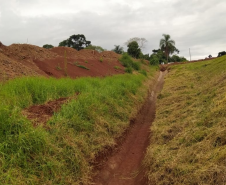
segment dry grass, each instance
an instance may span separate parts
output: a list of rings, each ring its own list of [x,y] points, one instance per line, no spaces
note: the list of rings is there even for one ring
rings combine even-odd
[[[151,143],[148,149],[144,163],[148,168],[148,177],[150,184],[158,184],[162,185],[173,184],[195,184],[199,185],[209,184],[226,184],[226,90],[226,57],[222,57],[210,61],[181,65],[171,67],[170,71],[165,81],[164,89],[158,97],[156,119],[151,128],[152,132]]]

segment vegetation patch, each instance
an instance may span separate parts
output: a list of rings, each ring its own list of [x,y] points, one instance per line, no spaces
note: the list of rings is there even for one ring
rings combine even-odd
[[[88,70],[91,70],[85,66],[81,65],[80,65],[76,62],[75,61],[74,65],[81,68]]]
[[[132,57],[131,57],[126,53],[125,52],[119,60],[124,67],[126,67],[125,71],[129,73],[131,73],[133,69],[138,71],[139,70],[141,69],[141,62],[137,62],[132,59]]]
[[[147,174],[150,184],[207,184],[211,185],[218,184],[225,184],[226,164],[226,129],[225,125],[226,119],[226,94],[225,90],[226,84],[226,57],[222,57],[209,61],[172,66],[165,82],[163,90],[158,97],[156,118],[151,128],[152,134],[151,143],[146,155],[145,164],[149,170]]]
[[[90,164],[101,151],[106,147],[110,147],[115,145],[115,138],[122,134],[129,124],[130,118],[135,116],[144,99],[147,92],[146,87],[143,83],[147,78],[140,74],[126,74],[103,78],[82,78],[74,80],[68,78],[64,79],[41,78],[39,77],[14,79],[4,83],[0,83],[0,170],[0,184],[87,184],[90,179],[92,168]],[[64,97],[71,97],[79,93],[77,99],[70,99],[67,104],[62,105],[61,109],[46,123],[46,129],[39,125],[35,128],[29,119],[24,117],[21,111],[33,105],[41,104]],[[156,70],[150,70],[154,73]]]
[[[114,69],[122,69],[118,66],[114,66]]]
[[[56,66],[56,70],[62,71],[61,70],[63,69],[59,66],[60,65]]]

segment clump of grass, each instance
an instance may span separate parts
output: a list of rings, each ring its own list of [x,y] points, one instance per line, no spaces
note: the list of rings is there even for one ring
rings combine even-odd
[[[147,72],[144,70],[142,69],[138,72],[144,75],[145,76],[147,76]]]
[[[63,69],[58,65],[57,67],[56,65],[56,69],[60,71],[61,70]]]
[[[88,184],[91,174],[91,170],[90,163],[94,160],[96,155],[106,147],[114,146],[115,140],[125,129],[128,126],[130,117],[134,115],[137,111],[136,107],[139,107],[147,92],[143,83],[146,78],[142,75],[134,75],[126,74],[103,78],[82,78],[75,80],[67,78],[63,79],[43,78],[38,77],[14,79],[0,84],[0,160],[0,184],[71,184],[72,181],[75,184]],[[34,128],[31,122],[22,115],[21,111],[25,108],[35,104],[42,104],[47,101],[65,97],[74,96],[75,92],[80,94],[75,99],[62,106],[61,110],[55,114],[47,124],[48,130],[40,126]]]
[[[125,70],[126,73],[132,73],[133,71],[134,70],[130,67],[126,67]]]
[[[122,64],[124,67],[129,68],[136,70],[140,70],[141,66],[141,63],[139,62],[132,61],[134,60],[126,53],[125,52],[119,60]]]
[[[90,70],[90,69],[82,65],[78,65],[76,66],[84,69],[89,70]]]
[[[88,63],[88,61],[85,61],[85,63]]]
[[[151,143],[146,155],[145,164],[149,170],[148,175],[151,184],[207,184],[211,185],[218,184],[225,184],[226,164],[226,130],[225,126],[226,94],[225,90],[226,80],[225,70],[226,68],[226,57],[214,59],[210,61],[172,66],[164,85],[163,91],[161,93],[161,98],[158,99],[157,108],[156,119],[151,127],[152,133]]]
[[[81,68],[88,70],[91,70],[85,66],[81,65],[79,65],[79,64],[75,62],[74,65]]]
[[[101,56],[100,60],[101,64],[103,62],[103,58]]]
[[[60,70],[59,71],[63,69],[60,67],[60,63],[58,63],[57,67],[56,65],[56,70]]]
[[[117,70],[122,68],[118,67],[120,66],[114,66],[114,69],[118,69]]]

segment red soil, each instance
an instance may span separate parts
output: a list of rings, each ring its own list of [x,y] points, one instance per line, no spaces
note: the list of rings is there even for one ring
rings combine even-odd
[[[51,118],[54,113],[55,112],[59,111],[63,103],[64,104],[69,99],[67,98],[59,98],[59,99],[47,102],[46,104],[40,105],[34,105],[28,108],[23,110],[22,114],[26,117],[32,121],[34,126],[39,126],[37,125],[43,124],[44,127],[46,122]]]
[[[147,184],[147,180],[145,177],[145,170],[142,165],[142,161],[145,155],[146,149],[149,144],[150,127],[155,117],[155,106],[158,92],[162,89],[164,81],[163,80],[164,74],[167,72],[160,72],[159,77],[154,87],[151,89],[146,101],[143,106],[136,118],[136,119],[131,122],[131,127],[127,132],[124,141],[117,147],[118,149],[113,152],[109,154],[108,159],[104,161],[98,161],[97,165],[99,170],[96,176],[93,180],[93,184],[100,185],[143,185]]]
[[[64,47],[56,47],[51,49],[47,49],[32,45],[26,44],[13,44],[9,46],[6,46],[0,43],[0,80],[6,80],[17,77],[24,76],[41,76],[61,78],[64,77],[69,77],[74,78],[86,76],[105,76],[124,73],[124,68],[118,60],[119,55],[111,51],[105,51],[99,54],[97,51],[85,49],[78,51],[72,48]]]

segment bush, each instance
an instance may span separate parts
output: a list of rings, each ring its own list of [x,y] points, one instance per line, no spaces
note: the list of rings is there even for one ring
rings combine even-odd
[[[139,69],[140,71],[141,66],[140,68],[141,64],[138,62],[133,62],[132,64],[132,68],[138,71]]]
[[[157,55],[152,55],[150,61],[150,65],[159,65],[159,57],[158,59]]]
[[[131,67],[127,67],[126,69],[125,67],[125,72],[129,73],[133,73],[131,72],[133,71]]]
[[[142,65],[138,62],[134,62],[132,58],[126,53],[125,52],[119,60],[124,67],[129,68],[136,70],[139,70],[140,69],[140,65]]]
[[[144,74],[142,75],[147,76],[147,72],[144,70],[140,70],[139,73]]]

